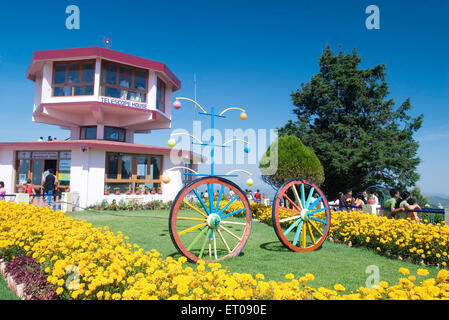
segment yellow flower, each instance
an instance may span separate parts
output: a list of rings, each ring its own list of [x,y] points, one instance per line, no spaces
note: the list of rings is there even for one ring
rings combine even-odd
[[[429,275],[429,274],[428,270],[420,268],[417,270],[417,275],[421,276],[425,276]]]
[[[409,269],[402,267],[400,267],[398,271],[400,273],[405,276],[405,275],[409,275],[410,273]]]
[[[289,280],[294,279],[294,275],[292,273],[288,273],[290,274],[285,275],[285,279]]]
[[[343,285],[339,284],[335,284],[334,287],[335,290],[341,292],[341,291],[345,291],[345,287]]]
[[[58,287],[56,290],[56,293],[59,295],[61,295],[63,291],[63,288],[62,287]]]

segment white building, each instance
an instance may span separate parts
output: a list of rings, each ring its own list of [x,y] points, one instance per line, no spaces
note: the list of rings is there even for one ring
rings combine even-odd
[[[70,131],[70,139],[62,141],[0,142],[0,181],[4,182],[8,194],[18,193],[29,178],[38,194],[42,192],[43,174],[47,169],[54,169],[59,182],[57,193],[69,190],[77,196],[81,208],[106,200],[136,198],[145,202],[153,199],[172,200],[186,181],[182,171],[175,170],[165,173],[170,177],[171,183],[164,186],[161,182],[162,172],[173,167],[170,154],[180,157],[191,168],[195,169],[201,157],[185,151],[134,143],[134,134],[147,133],[157,129],[167,129],[171,127],[171,109],[172,93],[180,89],[180,82],[165,64],[100,47],[36,51],[28,68],[26,77],[36,83],[32,121],[55,125]]]

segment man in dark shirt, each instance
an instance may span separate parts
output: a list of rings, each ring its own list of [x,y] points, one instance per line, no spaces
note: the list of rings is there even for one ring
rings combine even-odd
[[[352,195],[352,190],[350,189],[346,189],[346,191],[345,195],[341,198],[340,203],[341,206],[348,206],[349,209],[349,206],[354,206],[354,201],[355,201]]]
[[[57,180],[53,169],[49,169],[49,173],[45,178],[44,184],[43,186],[44,190],[44,194],[47,198],[47,206],[53,205],[52,204],[55,187],[57,183]]]

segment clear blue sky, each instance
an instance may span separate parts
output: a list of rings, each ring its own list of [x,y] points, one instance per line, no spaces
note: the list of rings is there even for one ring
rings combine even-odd
[[[244,128],[277,128],[293,117],[290,93],[318,71],[317,61],[327,42],[337,51],[340,44],[347,53],[355,46],[363,59],[362,68],[386,63],[391,96],[399,104],[410,96],[413,108],[412,115],[424,113],[424,125],[415,138],[421,143],[419,152],[422,162],[419,168],[421,178],[418,184],[424,192],[449,194],[449,40],[449,2],[444,0],[420,1],[365,1],[361,0],[335,1],[196,1],[10,1],[3,3],[0,15],[1,40],[0,49],[0,121],[2,141],[26,141],[50,135],[63,139],[69,135],[56,127],[30,122],[35,84],[25,78],[25,72],[34,51],[87,46],[102,46],[104,36],[112,38],[112,49],[159,61],[166,63],[182,82],[182,88],[176,95],[193,97],[193,72],[197,74],[197,89],[198,101],[205,106],[215,105],[219,110],[228,105],[245,106],[249,116],[245,122],[223,121],[222,128],[240,126]],[[367,30],[365,26],[365,7],[375,3],[380,9],[380,30]],[[68,30],[65,26],[66,17],[65,8],[71,4],[79,5],[81,15],[80,30]],[[135,142],[156,145],[166,145],[169,129],[146,135],[138,135]],[[183,117],[173,115],[172,128],[192,128],[193,113],[185,112]],[[257,166],[243,166],[258,175]],[[261,187],[259,178],[255,178],[255,187]],[[243,186],[246,176],[237,181]]]

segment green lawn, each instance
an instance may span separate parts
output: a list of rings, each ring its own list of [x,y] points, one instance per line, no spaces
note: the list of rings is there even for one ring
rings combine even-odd
[[[8,287],[6,282],[4,278],[0,275],[0,300],[19,300],[19,299],[14,292],[11,291]]]
[[[369,274],[365,273],[366,268],[371,265],[376,265],[379,269],[380,281],[386,281],[391,284],[396,283],[400,276],[397,270],[401,267],[409,268],[413,274],[419,266],[411,263],[390,259],[365,248],[353,248],[346,245],[333,243],[329,241],[325,242],[321,249],[308,253],[298,253],[289,251],[279,242],[272,227],[253,221],[250,237],[240,257],[225,260],[220,263],[224,266],[229,266],[232,272],[259,273],[264,274],[267,280],[283,280],[286,273],[292,273],[298,276],[313,272],[315,279],[310,285],[316,287],[322,286],[331,287],[337,283],[343,284],[348,291],[356,290],[359,286],[364,286]],[[109,226],[113,232],[121,231],[130,238],[130,242],[136,243],[147,250],[154,248],[165,256],[180,257],[171,240],[168,229],[168,211],[158,210],[147,211],[99,213],[93,212],[67,213],[69,215],[81,220],[85,220],[96,226]],[[438,269],[428,267],[431,276],[436,276]]]

